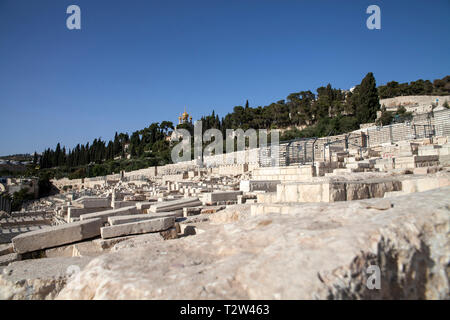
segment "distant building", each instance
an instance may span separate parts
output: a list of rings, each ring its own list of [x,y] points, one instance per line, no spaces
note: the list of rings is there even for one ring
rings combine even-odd
[[[182,115],[178,117],[179,121],[179,123],[177,124],[190,123],[192,124],[192,116],[190,116],[186,111],[186,107],[185,110],[183,114]]]

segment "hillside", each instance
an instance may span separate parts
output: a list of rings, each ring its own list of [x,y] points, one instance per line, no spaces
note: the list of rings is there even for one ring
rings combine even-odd
[[[446,102],[450,104],[450,95],[440,96],[431,95],[429,96],[400,96],[392,98],[382,99],[380,101],[380,105],[386,107],[387,111],[395,111],[400,106],[405,107],[407,111],[415,114],[426,113],[431,111],[434,109],[438,109],[443,108]],[[438,103],[435,102],[438,98]]]
[[[450,94],[450,76],[432,81],[419,80],[401,84],[391,80],[387,85],[377,87],[373,73],[368,73],[364,79],[350,91],[332,88],[331,84],[317,88],[315,93],[309,90],[289,94],[286,98],[265,106],[250,107],[248,100],[244,106],[235,106],[232,112],[221,118],[214,111],[209,115],[202,117],[203,131],[212,128],[217,128],[224,134],[226,129],[282,129],[281,141],[305,137],[322,137],[331,134],[340,134],[359,129],[361,124],[375,121],[379,110],[384,104],[388,111],[395,110],[397,106],[405,106],[407,111],[420,112],[430,109],[432,102],[439,98],[442,107],[444,101],[448,101]],[[130,135],[126,133],[116,133],[114,139],[108,142],[101,139],[94,139],[93,143],[79,144],[70,150],[60,144],[54,149],[49,148],[43,152],[38,164],[36,153],[34,159],[41,169],[50,169],[50,176],[75,178],[90,177],[108,174],[122,170],[127,171],[171,163],[170,153],[171,143],[167,138],[175,128],[174,124],[168,120],[160,123],[152,123],[146,128],[134,132]],[[193,132],[192,123],[184,123],[178,126]],[[392,121],[393,117],[389,112],[384,114],[383,120]],[[416,96],[404,96],[412,93]],[[425,96],[433,92],[434,96]],[[37,174],[31,169],[31,174]]]

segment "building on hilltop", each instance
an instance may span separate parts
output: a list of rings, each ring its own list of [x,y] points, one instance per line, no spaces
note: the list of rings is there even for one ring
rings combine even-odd
[[[190,116],[186,111],[186,107],[185,110],[183,114],[182,115],[178,117],[179,121],[179,123],[177,124],[190,123],[192,124],[192,116]]]

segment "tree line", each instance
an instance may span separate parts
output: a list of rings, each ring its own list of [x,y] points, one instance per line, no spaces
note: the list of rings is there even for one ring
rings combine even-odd
[[[127,133],[115,133],[114,139],[108,142],[104,141],[100,138],[96,139],[90,145],[89,141],[86,145],[78,144],[75,148],[67,150],[58,143],[55,149],[46,149],[42,154],[39,160],[37,154],[34,155],[34,163],[39,165],[41,169],[63,166],[73,167],[87,165],[93,163],[101,163],[104,161],[113,160],[119,158],[124,158],[127,152],[133,157],[140,157],[147,153],[157,153],[163,151],[168,148],[168,143],[165,139],[169,131],[174,128],[172,122],[164,121],[161,124],[157,123],[153,123],[147,128],[133,132],[130,137]]]
[[[225,129],[235,129],[239,128],[246,130],[250,128],[257,129],[274,129],[289,128],[286,134],[280,137],[285,140],[291,138],[299,137],[322,136],[331,132],[340,133],[349,131],[359,128],[359,123],[373,122],[376,118],[376,114],[380,107],[375,78],[372,73],[368,73],[359,85],[354,88],[351,92],[333,88],[331,84],[317,88],[317,94],[310,91],[302,91],[290,94],[285,100],[280,100],[267,106],[250,107],[248,102],[243,106],[235,106],[233,111],[220,120],[218,116],[214,114],[200,118],[203,122],[203,130],[214,128],[220,129],[225,134]]]
[[[386,85],[378,87],[378,91],[380,99],[391,98],[399,96],[418,95],[450,95],[450,76],[447,76],[441,79],[437,79],[432,82],[429,80],[424,80],[420,79],[409,83],[399,83],[395,81],[388,82]]]

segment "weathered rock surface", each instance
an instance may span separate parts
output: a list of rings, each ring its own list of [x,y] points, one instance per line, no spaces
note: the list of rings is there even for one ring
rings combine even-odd
[[[97,239],[75,243],[45,250],[43,253],[46,258],[67,257],[82,257],[86,256],[91,257],[95,257],[106,253],[110,251],[117,251],[126,248],[136,247],[143,243],[147,244],[156,241],[162,241],[170,239],[176,239],[178,235],[174,227],[167,230],[149,234],[125,236],[108,239]]]
[[[287,208],[274,213],[281,204],[269,205],[269,211],[257,210],[258,215],[226,224],[218,225],[201,234],[172,241],[156,242],[133,249],[125,249],[96,258],[80,273],[76,275],[58,295],[58,299],[309,299],[449,299],[450,225],[450,186],[440,189],[390,198],[389,203],[384,199],[370,199],[349,202],[290,204]],[[381,271],[381,289],[369,290],[365,283],[372,274],[367,271],[369,265],[378,265]]]
[[[48,258],[44,259],[35,259],[13,262],[3,269],[3,273],[0,276],[0,300],[30,300],[53,299],[57,294],[66,284],[67,280],[85,267],[92,258]]]
[[[111,251],[117,251],[125,249],[134,248],[138,248],[145,245],[151,245],[157,242],[161,242],[166,240],[177,239],[177,233],[175,228],[171,228],[164,231],[139,235],[132,236],[127,239],[116,244],[111,248]],[[118,239],[119,238],[114,238],[110,240]]]
[[[10,254],[1,255],[0,258],[0,266],[3,266],[7,265],[12,262],[21,260],[21,256],[19,254],[15,253],[8,253]]]

